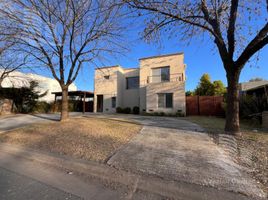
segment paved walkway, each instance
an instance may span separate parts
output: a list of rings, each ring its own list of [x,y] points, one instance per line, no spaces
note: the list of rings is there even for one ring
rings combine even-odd
[[[262,196],[265,194],[258,187],[255,181],[243,172],[242,168],[233,161],[221,148],[217,146],[207,134],[203,133],[203,129],[197,125],[179,118],[155,117],[148,117],[127,115],[123,118],[133,119],[145,125],[140,133],[136,136],[125,146],[109,159],[107,163],[115,168],[129,171],[140,174],[148,174],[160,177],[169,180],[182,181],[224,189],[250,195]],[[100,117],[119,118],[123,116],[113,116],[98,116]]]

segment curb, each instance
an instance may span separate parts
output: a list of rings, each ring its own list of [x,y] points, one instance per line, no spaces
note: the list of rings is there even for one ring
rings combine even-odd
[[[65,169],[69,171],[76,172],[83,175],[90,177],[96,178],[107,183],[113,183],[121,185],[126,186],[130,189],[133,195],[137,191],[143,191],[160,195],[167,198],[176,199],[190,199],[194,200],[217,199],[222,199],[220,197],[224,197],[223,199],[228,200],[237,199],[246,200],[253,199],[244,195],[224,190],[219,190],[215,188],[199,185],[182,182],[176,182],[148,176],[142,176],[128,172],[116,169],[107,165],[91,161],[85,161],[83,160],[70,158],[66,156],[61,156],[34,150],[23,147],[2,143],[0,146],[0,151],[19,157],[44,164]]]

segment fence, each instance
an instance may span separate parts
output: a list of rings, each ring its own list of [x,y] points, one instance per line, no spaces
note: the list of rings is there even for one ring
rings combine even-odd
[[[214,116],[224,116],[225,114],[225,112],[222,105],[223,103],[224,98],[221,96],[187,96],[186,99],[186,113],[188,116],[191,115],[195,115]]]

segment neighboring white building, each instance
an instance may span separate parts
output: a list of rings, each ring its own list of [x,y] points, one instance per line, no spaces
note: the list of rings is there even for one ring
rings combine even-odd
[[[95,70],[94,89],[94,112],[100,112],[111,113],[116,112],[116,107],[121,107],[121,108],[138,106],[140,108],[140,112],[157,112],[174,113],[178,112],[185,113],[185,74],[184,53],[177,53],[166,55],[149,57],[140,59],[140,68],[123,68],[120,66],[114,66],[98,68]]]
[[[17,72],[13,72],[8,76],[10,77],[5,78],[2,84],[3,87],[13,87],[18,88],[22,87],[29,86],[30,81],[34,80],[38,82],[40,86],[36,89],[42,93],[43,93],[47,91],[47,95],[39,99],[41,101],[45,101],[49,102],[54,101],[54,95],[50,93],[52,92],[56,92],[61,91],[61,89],[59,83],[55,80],[54,79],[39,75],[30,73],[24,73],[16,71]],[[76,85],[72,83],[69,87],[69,91],[76,91],[77,89]]]

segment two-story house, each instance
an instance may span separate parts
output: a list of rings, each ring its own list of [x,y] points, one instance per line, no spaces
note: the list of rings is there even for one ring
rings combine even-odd
[[[120,108],[130,107],[131,109],[135,106],[139,107],[141,113],[144,112],[155,112],[176,113],[178,112],[185,113],[185,73],[184,54],[182,53],[173,54],[149,57],[140,59],[140,68],[123,68],[120,66],[114,66],[98,68],[95,70],[94,91],[94,112],[98,112],[111,113],[116,112],[116,107],[122,107]]]

